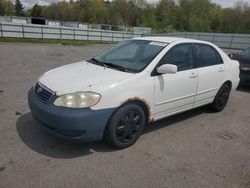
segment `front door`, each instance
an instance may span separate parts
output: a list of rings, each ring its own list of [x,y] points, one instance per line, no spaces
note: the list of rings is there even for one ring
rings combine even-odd
[[[192,107],[195,99],[198,81],[198,74],[197,70],[194,66],[192,48],[192,44],[179,44],[170,49],[160,61],[157,67],[163,64],[172,64],[177,66],[178,70],[176,74],[171,74],[157,75],[154,77],[155,81],[155,95],[154,99],[155,109],[155,119],[159,119],[163,117],[182,110],[187,109]]]

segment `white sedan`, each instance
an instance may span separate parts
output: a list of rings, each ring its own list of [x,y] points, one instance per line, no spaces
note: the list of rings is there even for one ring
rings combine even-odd
[[[84,142],[104,139],[108,143],[118,148],[125,148],[135,143],[142,133],[146,124],[182,112],[205,105],[209,105],[213,111],[219,112],[225,108],[231,91],[237,87],[239,82],[239,62],[230,59],[219,47],[207,42],[188,39],[165,37],[148,37],[132,39],[122,42],[88,60],[63,66],[49,71],[40,77],[35,86],[30,89],[28,96],[29,105],[33,116],[39,120],[41,126],[50,133],[65,139]]]

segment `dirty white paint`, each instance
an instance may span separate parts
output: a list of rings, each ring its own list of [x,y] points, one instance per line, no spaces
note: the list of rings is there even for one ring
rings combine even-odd
[[[210,43],[196,40],[164,37],[148,37],[146,38],[137,38],[137,40],[146,40],[160,42],[169,43],[152,61],[142,72],[136,74],[132,73],[123,72],[103,67],[89,63],[85,61],[63,66],[52,70],[44,74],[39,80],[44,85],[54,91],[59,95],[81,91],[92,91],[100,94],[101,98],[100,102],[91,108],[95,110],[118,107],[127,101],[133,99],[140,100],[145,103],[149,110],[151,119],[156,120],[200,106],[211,103],[222,84],[227,81],[231,81],[233,90],[238,86],[239,80],[239,63],[230,59],[223,51],[216,46]],[[164,55],[173,47],[182,43],[200,43],[209,45],[216,49],[221,56],[225,64],[223,64],[177,72],[176,74],[167,74],[156,76],[150,76],[153,70]]]

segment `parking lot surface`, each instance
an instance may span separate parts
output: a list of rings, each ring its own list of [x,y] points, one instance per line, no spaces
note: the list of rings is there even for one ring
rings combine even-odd
[[[243,87],[232,94],[228,105],[222,113],[212,113],[204,107],[171,117],[148,125],[145,132],[135,145],[123,150],[114,150],[102,142],[98,142],[86,144],[76,144],[63,141],[48,135],[38,128],[37,123],[31,116],[27,103],[27,91],[36,81],[40,75],[46,71],[59,66],[88,58],[110,46],[106,45],[96,45],[77,47],[71,46],[49,45],[11,44],[0,44],[0,188],[27,187],[37,188],[42,187],[151,187],[201,187],[250,188],[250,89]]]

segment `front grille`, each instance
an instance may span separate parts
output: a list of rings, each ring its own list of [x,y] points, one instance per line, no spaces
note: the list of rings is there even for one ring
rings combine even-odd
[[[41,84],[40,83],[36,83],[35,87],[34,88],[34,93],[36,97],[40,99],[40,100],[45,102],[46,101],[50,99],[53,95],[53,91],[52,91]]]

